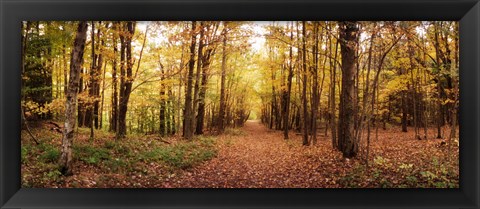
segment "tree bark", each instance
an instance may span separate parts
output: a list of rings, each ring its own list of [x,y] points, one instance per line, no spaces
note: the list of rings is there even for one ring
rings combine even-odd
[[[135,31],[135,23],[132,21],[128,21],[126,24],[124,29],[122,31],[126,34],[121,34],[120,36],[122,44],[121,55],[121,76],[120,91],[118,121],[118,127],[117,138],[124,138],[126,135],[126,120],[128,105],[130,94],[132,90],[133,76],[132,70],[133,66],[132,51],[131,45],[133,36]]]
[[[203,134],[204,123],[205,115],[205,100],[207,88],[208,78],[208,72],[210,65],[214,49],[210,46],[209,46],[202,56],[202,60],[201,64],[202,68],[201,82],[199,96],[198,101],[199,99],[198,105],[196,129],[195,132],[197,134]],[[211,44],[213,43],[209,43],[207,44]]]
[[[340,34],[340,40],[342,60],[342,86],[340,104],[338,139],[340,151],[342,151],[344,157],[350,158],[356,156],[358,149],[358,144],[354,137],[354,117],[356,106],[356,97],[354,94],[354,89],[356,73],[356,69],[355,65],[356,61],[355,53],[357,49],[358,41],[357,37],[358,35],[358,28],[356,22],[345,21],[347,22],[339,22]]]
[[[62,59],[63,67],[64,83],[64,97],[65,97],[67,93],[68,80],[67,65],[66,50],[66,46],[64,43],[62,46]]]
[[[224,22],[224,29],[222,32],[222,59],[221,68],[220,99],[219,111],[218,120],[218,126],[219,132],[223,132],[225,129],[225,117],[226,103],[225,98],[226,100],[225,90],[226,70],[227,54],[226,50],[227,38],[227,28],[226,30],[227,24],[228,23]]]
[[[83,55],[85,46],[87,27],[87,23],[88,22],[84,21],[79,22],[75,40],[74,39],[74,43],[71,57],[70,68],[70,76],[66,100],[65,123],[63,132],[62,143],[61,155],[59,161],[60,169],[63,175],[72,175],[72,144],[74,135],[75,119],[75,110],[80,77],[80,69],[82,65],[83,61]]]
[[[330,83],[331,87],[330,94],[330,121],[332,140],[332,147],[337,148],[338,148],[337,132],[336,111],[336,97],[335,99],[336,91],[336,72],[337,62],[338,46],[340,42],[340,41],[337,40],[335,44],[335,49],[333,59],[333,61],[331,57],[330,60],[330,66],[332,66],[330,71],[331,77]],[[331,38],[329,38],[329,47],[331,47]]]
[[[193,108],[192,106],[193,116],[194,116],[191,122],[192,124],[191,126],[193,130],[194,126],[196,128],[196,120],[198,119],[198,115],[196,113],[199,101],[200,85],[201,80],[202,64],[203,50],[205,42],[205,35],[204,26],[205,26],[203,21],[200,21],[200,29],[199,33],[200,37],[198,43],[197,62],[197,66],[195,78],[194,92],[193,95]],[[196,132],[196,129],[195,130],[194,132]]]
[[[407,120],[408,112],[408,107],[407,93],[406,91],[402,91],[401,94],[401,98],[402,116],[401,120],[402,126],[402,132],[407,132],[407,126],[408,118]]]
[[[306,95],[308,82],[307,78],[307,74],[306,53],[306,30],[305,21],[302,21],[302,65],[303,73],[302,71],[303,77],[302,97],[303,109],[303,139],[302,143],[305,147],[309,145],[308,138],[308,128],[309,130],[308,124],[307,93]]]
[[[414,138],[417,139],[422,139],[419,135],[418,119],[417,110],[417,84],[414,78],[414,68],[415,70],[414,58],[415,52],[413,47],[412,46],[410,37],[407,37],[408,43],[408,53],[410,65],[410,70],[409,68],[412,86],[411,94],[412,92],[413,114],[413,119],[415,135]]]
[[[187,86],[185,98],[185,103],[184,126],[184,130],[183,137],[188,140],[192,139],[193,135],[193,124],[194,114],[192,96],[193,81],[195,62],[195,57],[196,35],[196,21],[192,21],[191,36],[190,52],[189,69],[187,77]]]
[[[289,128],[290,104],[291,91],[292,87],[293,71],[293,22],[291,24],[290,31],[290,35],[289,56],[288,74],[287,81],[287,90],[284,95],[285,99],[284,112],[284,139],[288,139],[290,137],[288,136]]]
[[[118,50],[117,46],[118,32],[118,22],[114,22],[113,27],[113,31],[114,35],[113,36],[113,51],[114,51],[112,63],[112,107],[111,114],[110,127],[110,131],[112,131],[116,133],[118,131],[117,126],[118,128],[118,89],[117,84],[118,86],[117,69],[117,64]]]

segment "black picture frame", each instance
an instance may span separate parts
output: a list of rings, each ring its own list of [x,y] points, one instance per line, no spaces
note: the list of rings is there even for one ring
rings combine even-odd
[[[138,0],[0,0],[0,65],[0,208],[9,208],[479,208],[480,202],[479,120],[480,114],[480,6],[479,0],[304,0]],[[451,20],[460,21],[460,189],[454,189],[22,189],[20,171],[20,53],[21,47],[20,22],[25,20]]]

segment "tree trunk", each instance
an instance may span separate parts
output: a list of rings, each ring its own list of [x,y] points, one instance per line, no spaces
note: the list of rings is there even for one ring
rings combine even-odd
[[[63,67],[64,83],[64,97],[66,96],[67,92],[68,80],[67,69],[67,65],[66,50],[66,46],[64,43],[62,46],[62,59]]]
[[[195,133],[196,131],[196,122],[198,118],[198,116],[196,113],[199,102],[200,84],[201,80],[202,64],[203,50],[205,42],[204,23],[203,21],[200,21],[200,29],[199,34],[200,32],[200,37],[198,43],[197,62],[197,66],[195,78],[194,92],[193,95],[193,106],[192,108],[194,117],[193,118],[191,122],[193,124],[191,125],[192,129],[195,128]]]
[[[288,72],[287,85],[287,90],[284,96],[285,97],[284,116],[284,139],[288,139],[289,138],[288,134],[289,130],[289,125],[290,105],[290,100],[292,84],[293,72],[293,22],[291,23],[290,32],[290,36],[289,57],[289,63],[288,68],[289,68]]]
[[[61,155],[59,161],[59,163],[62,174],[67,175],[72,175],[72,144],[74,135],[75,119],[75,110],[80,77],[80,71],[83,61],[83,55],[86,41],[87,23],[86,21],[81,21],[78,25],[77,33],[75,38],[71,57],[70,68],[70,76],[67,94],[66,97],[65,125],[63,131],[62,144]]]
[[[176,133],[177,128],[176,127],[176,121],[175,116],[176,116],[175,112],[175,108],[173,102],[174,104],[174,98],[175,98],[173,93],[171,89],[169,89],[169,97],[170,99],[168,103],[169,111],[169,116],[171,117],[170,124],[170,129],[169,134],[171,135],[175,135]]]
[[[97,33],[97,40],[100,44],[98,46],[97,58],[97,62],[95,67],[96,73],[94,93],[95,94],[94,109],[94,125],[96,129],[99,129],[100,125],[100,96],[101,98],[100,89],[100,78],[102,70],[103,65],[103,55],[102,53],[104,42],[102,39],[104,37],[100,36],[102,35],[100,28],[98,28]]]
[[[118,35],[115,33],[118,33],[118,24],[116,21],[113,25],[114,32],[113,43],[114,51],[112,63],[112,107],[111,114],[110,127],[110,131],[112,131],[116,133],[118,131],[117,127],[118,123],[118,90],[117,86],[118,82],[117,75],[117,52],[118,54],[117,41]]]
[[[410,74],[412,86],[412,91],[411,89],[412,94],[413,112],[413,119],[415,135],[414,138],[417,139],[422,139],[419,135],[418,119],[417,110],[417,86],[416,82],[414,78],[414,73],[415,65],[413,61],[414,59],[415,52],[413,47],[411,44],[411,40],[408,36],[407,41],[408,39],[408,51],[410,66]]]
[[[133,78],[132,67],[133,69],[132,49],[131,45],[133,36],[135,31],[135,23],[132,21],[128,21],[125,26],[123,30],[125,34],[120,34],[122,44],[121,55],[121,72],[120,95],[119,101],[118,126],[117,138],[124,138],[126,135],[126,119],[129,99],[132,88]]]
[[[330,94],[330,121],[332,140],[332,147],[337,148],[338,148],[337,132],[336,111],[335,94],[336,96],[336,70],[337,62],[338,46],[340,42],[340,41],[337,40],[335,46],[334,56],[333,61],[330,57],[330,66],[332,66],[330,71],[331,77],[330,83],[331,87]],[[329,38],[329,47],[331,47],[331,38]]]
[[[184,125],[184,130],[183,137],[188,140],[192,139],[193,135],[193,126],[194,114],[192,96],[193,81],[195,62],[195,57],[196,35],[196,21],[192,21],[191,36],[190,52],[189,69],[187,77],[187,86],[185,98],[185,102]]]
[[[456,136],[457,115],[458,101],[458,84],[456,80],[457,79],[452,79],[452,86],[451,91],[449,96],[451,97],[453,101],[453,106],[452,104],[450,112],[451,116],[451,127],[450,133],[448,139],[448,152],[447,156],[449,156],[448,158],[449,162],[451,158],[451,149],[452,139],[457,137]],[[453,71],[459,71],[458,44],[459,38],[458,33],[458,23],[454,23],[455,30],[457,33],[454,34],[454,66]]]
[[[402,91],[401,93],[401,97],[402,115],[401,121],[402,125],[402,132],[407,132],[407,122],[408,108],[407,104],[408,102],[407,97],[407,93],[406,91]]]
[[[303,77],[302,100],[303,106],[303,139],[302,143],[305,147],[309,145],[308,138],[308,128],[309,130],[308,123],[308,119],[307,94],[306,96],[308,80],[307,79],[307,74],[306,53],[306,30],[305,21],[302,21],[302,63],[303,73],[302,71]]]
[[[342,150],[343,156],[348,158],[356,156],[358,149],[358,144],[354,137],[354,117],[356,106],[356,97],[354,94],[354,89],[356,73],[356,69],[355,65],[356,61],[355,53],[357,49],[358,41],[357,37],[358,35],[358,30],[357,23],[348,21],[344,22],[339,22],[340,34],[341,56],[342,54],[342,86],[340,102],[339,126],[338,135],[340,152]]]
[[[315,144],[317,143],[317,113],[319,104],[318,75],[318,52],[319,36],[318,32],[319,28],[319,24],[317,20],[313,24],[313,29],[314,43],[312,49],[312,56],[314,61],[313,72],[313,84],[312,93],[311,112],[312,112],[311,121],[312,131],[311,129],[312,137],[312,143]]]
[[[275,82],[276,78],[275,73],[275,69],[272,67],[269,68],[271,75],[271,88],[272,92],[271,97],[271,106],[270,123],[269,128],[272,129],[274,128],[274,124],[276,129],[277,127],[276,118],[278,117],[277,114],[277,106],[276,95]],[[275,55],[272,49],[272,47],[270,47],[269,50],[269,56],[272,62],[275,60]]]
[[[222,48],[222,56],[221,69],[220,100],[219,109],[218,122],[218,126],[219,132],[223,132],[225,129],[225,117],[226,103],[225,98],[226,100],[225,89],[226,71],[227,51],[226,53],[227,35],[227,30],[224,28],[224,31],[222,31],[222,43],[223,41]],[[224,27],[227,27],[226,23],[224,21]]]
[[[162,76],[161,76],[159,97],[161,98],[160,104],[159,119],[159,132],[160,136],[166,136],[167,134],[167,128],[166,123],[167,119],[166,112],[166,98],[165,100],[166,92],[166,85],[163,84],[163,83],[165,79],[165,72],[163,67],[161,67],[161,72]]]
[[[105,95],[106,79],[106,70],[107,62],[105,62],[103,70],[102,83],[101,100],[100,107],[98,115],[99,115],[99,129],[102,129],[103,125],[103,113],[104,107]]]
[[[94,21],[92,21],[91,38],[91,48],[92,52],[91,56],[92,60],[90,72],[89,91],[89,96],[93,101],[87,105],[87,112],[86,114],[88,118],[88,125],[90,129],[90,140],[94,140],[94,128],[93,124],[94,118],[94,109],[96,102],[96,96],[97,78],[98,78],[96,60],[97,60],[97,56],[95,53],[95,25]]]
[[[213,52],[213,48],[208,48],[205,52],[202,57],[202,63],[201,61],[202,68],[201,85],[200,87],[198,108],[196,128],[195,133],[198,134],[203,134],[204,123],[205,117],[205,100],[207,88],[208,80],[208,71],[210,66],[211,60],[210,61]]]
[[[78,118],[77,116],[78,126],[76,127],[83,127],[86,125],[85,122],[86,121],[85,118],[86,111],[85,110],[85,101],[82,100],[84,99],[78,98],[77,106],[78,106],[77,110]],[[84,71],[82,67],[80,70],[80,78],[78,90],[78,94],[80,94],[84,91],[84,87],[83,83],[84,83],[83,79],[83,75]]]

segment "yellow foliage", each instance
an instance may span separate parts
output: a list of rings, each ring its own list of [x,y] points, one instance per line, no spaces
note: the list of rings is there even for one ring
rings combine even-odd
[[[59,114],[63,114],[65,111],[65,99],[56,98],[58,99],[54,99],[51,103],[48,103],[44,105],[31,101],[23,101],[21,106],[25,108],[25,113],[27,116],[30,115],[38,115],[50,113]]]

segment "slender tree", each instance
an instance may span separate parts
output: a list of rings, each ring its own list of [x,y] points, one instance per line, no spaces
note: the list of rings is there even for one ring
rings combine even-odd
[[[118,120],[118,125],[117,138],[122,138],[126,136],[126,120],[128,105],[129,100],[132,89],[133,78],[134,79],[132,70],[133,66],[132,49],[132,40],[135,30],[135,22],[129,20],[124,26],[124,30],[120,33],[121,45],[121,56],[120,91],[119,105]]]
[[[189,140],[193,138],[193,126],[194,114],[192,94],[194,72],[195,62],[195,52],[197,35],[196,30],[196,21],[192,21],[191,34],[190,53],[190,57],[188,69],[186,93],[185,98],[185,102],[184,125],[184,130],[183,137]]]
[[[293,22],[291,22],[290,27],[290,37],[289,42],[290,40],[289,48],[289,52],[288,71],[287,84],[287,88],[283,95],[285,99],[284,112],[284,125],[283,129],[284,133],[284,139],[288,139],[289,138],[288,134],[290,126],[289,124],[290,108],[291,92],[292,88],[293,70]]]
[[[65,125],[63,132],[61,154],[59,161],[60,167],[61,172],[66,175],[72,175],[72,144],[74,136],[75,118],[75,112],[80,76],[80,70],[83,63],[83,56],[85,47],[87,27],[87,23],[88,22],[84,21],[79,22],[71,56],[70,67],[70,75],[68,89],[66,97]]]
[[[221,67],[220,94],[220,102],[219,109],[218,122],[218,126],[219,132],[223,132],[225,128],[225,120],[226,104],[225,99],[226,101],[225,85],[226,73],[227,51],[226,52],[227,38],[227,28],[228,22],[224,22],[224,28],[221,35],[222,37],[222,54]]]
[[[197,118],[196,128],[195,133],[198,134],[203,134],[206,107],[206,103],[205,99],[207,90],[207,86],[209,77],[209,71],[213,56],[215,53],[217,46],[216,42],[217,42],[219,38],[217,34],[217,31],[219,24],[218,22],[210,22],[205,24],[206,26],[206,33],[204,41],[204,44],[206,47],[202,57],[201,66],[202,73],[201,74],[201,80],[199,92]]]
[[[118,63],[117,65],[118,49],[117,43],[118,39],[118,35],[119,31],[118,30],[119,24],[118,22],[114,22],[112,27],[113,29],[112,35],[113,43],[113,48],[112,69],[112,102],[111,107],[112,107],[111,111],[110,126],[110,131],[117,132],[118,122],[118,80],[117,71]]]
[[[330,85],[331,85],[330,92],[330,114],[329,112],[330,117],[330,121],[332,140],[332,147],[337,148],[338,148],[337,132],[336,111],[336,101],[335,103],[336,97],[335,98],[336,92],[336,82],[337,84],[336,74],[337,62],[338,46],[340,42],[337,38],[337,40],[335,44],[335,49],[332,57],[332,49],[330,52]],[[332,39],[329,35],[329,47],[332,47]]]
[[[309,145],[308,136],[308,129],[309,129],[308,125],[309,125],[308,121],[307,90],[308,81],[307,76],[308,73],[307,70],[306,55],[307,57],[306,44],[306,26],[305,21],[302,21],[302,73],[303,79],[302,96],[303,124],[303,139],[302,144],[305,146]]]

